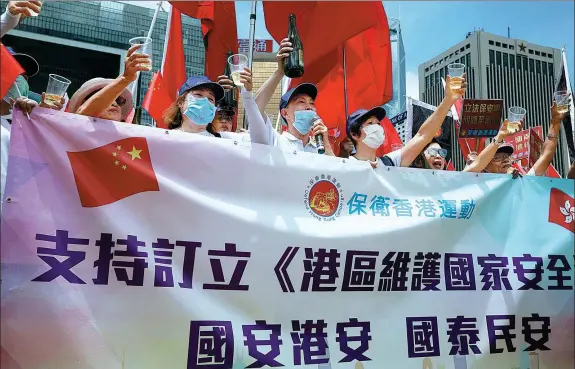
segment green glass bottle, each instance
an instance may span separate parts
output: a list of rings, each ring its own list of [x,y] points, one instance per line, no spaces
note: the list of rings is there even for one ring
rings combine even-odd
[[[303,45],[297,30],[296,23],[296,18],[294,14],[289,14],[288,37],[289,41],[292,45],[293,51],[291,51],[289,57],[285,59],[284,66],[284,75],[289,78],[298,78],[304,75],[304,70]]]

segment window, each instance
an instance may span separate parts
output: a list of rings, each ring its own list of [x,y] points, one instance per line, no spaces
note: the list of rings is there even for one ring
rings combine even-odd
[[[533,73],[535,70],[534,64],[534,59],[529,59],[529,71]]]
[[[539,56],[542,54],[538,51],[535,51],[535,55]]]
[[[500,51],[497,51],[496,54],[496,65],[499,66],[502,64],[502,56]]]
[[[509,49],[512,50],[514,50],[514,46],[513,45],[509,45]]]
[[[515,67],[515,57],[512,55],[510,55],[509,58],[509,64],[510,68],[514,69]]]
[[[522,56],[522,61],[523,71],[527,72],[528,70],[528,60],[526,56]]]
[[[549,76],[554,77],[554,67],[553,63],[549,63],[548,66],[548,72]]]
[[[496,42],[495,45],[495,46],[500,47],[501,47],[501,43],[500,42]]]
[[[504,67],[508,67],[508,53],[505,53],[504,51],[503,56],[503,65]]]
[[[466,47],[466,49],[469,49],[470,48],[470,44],[467,44]]]
[[[541,73],[541,62],[538,60],[536,60],[536,73],[539,74]]]
[[[529,54],[533,54],[534,53],[532,49],[530,49],[528,50]]]
[[[467,55],[466,53],[466,61],[465,63],[468,68],[472,67],[471,66],[471,56],[469,52]]]
[[[493,40],[489,40],[489,45],[494,45],[494,44]]]
[[[444,68],[441,68],[440,71],[440,77],[443,78],[445,77],[444,70]]]
[[[428,72],[429,71],[429,67],[426,67],[425,70],[425,72]]]
[[[547,64],[546,62],[542,62],[542,74],[545,75],[547,74]]]
[[[494,64],[495,62],[494,50],[489,50],[489,62],[490,64]]]
[[[463,47],[461,47],[460,50],[460,52],[464,52],[465,48]]]
[[[503,42],[502,47],[507,49],[508,45],[505,43],[504,44]]]

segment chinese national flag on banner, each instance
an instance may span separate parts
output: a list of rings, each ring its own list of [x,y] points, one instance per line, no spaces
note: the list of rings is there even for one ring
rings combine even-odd
[[[97,207],[110,204],[135,194],[151,191],[159,191],[159,185],[152,164],[146,139],[142,137],[134,137],[116,141],[106,145],[90,150],[78,152],[68,152],[68,156],[72,169],[81,203],[83,207]]]
[[[550,223],[554,223],[574,233],[575,233],[575,199],[557,188],[552,188],[550,193],[549,214],[548,220]]]
[[[18,76],[24,72],[23,68],[20,65],[5,47],[5,46],[0,44],[0,64],[1,68],[0,81],[0,99],[2,99],[6,94]]]

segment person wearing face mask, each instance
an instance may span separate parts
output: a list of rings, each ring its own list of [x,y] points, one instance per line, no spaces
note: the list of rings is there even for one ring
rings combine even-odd
[[[376,151],[384,142],[385,136],[383,128],[379,123],[386,115],[385,109],[381,107],[375,107],[369,110],[363,109],[357,110],[348,117],[346,126],[347,136],[351,141],[355,148],[355,154],[352,154],[349,158],[363,161],[367,161],[375,168],[381,160],[376,157]],[[395,151],[390,154],[398,167],[401,159],[400,151]]]
[[[445,97],[434,112],[424,122],[415,136],[400,149],[391,152],[380,158],[376,157],[377,148],[382,144],[385,138],[383,129],[380,125],[380,121],[385,115],[385,110],[380,107],[376,107],[370,110],[361,109],[353,113],[348,117],[347,124],[348,137],[353,141],[357,152],[353,157],[358,160],[369,161],[373,168],[380,164],[387,166],[394,166],[409,167],[414,160],[418,157],[427,145],[434,137],[440,128],[451,107],[456,101],[464,96],[467,87],[466,76],[464,73],[463,77],[464,81],[459,90],[451,89],[448,75],[445,88]]]
[[[247,118],[250,124],[249,129],[251,142],[278,147],[285,151],[301,151],[313,153],[318,153],[318,147],[315,137],[321,134],[325,151],[325,155],[334,156],[333,150],[330,144],[327,128],[316,112],[314,102],[318,93],[316,86],[310,83],[303,83],[284,94],[281,98],[279,106],[283,124],[287,126],[287,130],[280,134],[276,132],[269,118],[264,119],[253,96],[251,89],[245,88],[241,93]]]
[[[224,98],[224,89],[220,84],[213,82],[206,76],[198,76],[189,78],[180,89],[178,99],[164,112],[164,121],[170,130],[181,130],[190,133],[194,133],[211,137],[242,139],[239,134],[223,130],[215,131],[213,124],[217,112],[216,103]],[[243,73],[241,78],[246,88],[251,88],[251,77]],[[226,110],[222,110],[217,114],[224,114]]]

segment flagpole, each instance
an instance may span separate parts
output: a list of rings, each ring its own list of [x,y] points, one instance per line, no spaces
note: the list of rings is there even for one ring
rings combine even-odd
[[[137,124],[140,124],[139,118],[141,115],[141,107],[139,106],[140,102],[141,88],[141,73],[138,71],[137,82],[132,84],[131,92],[132,92],[134,106],[135,106],[136,112],[134,116],[134,120],[136,120]],[[147,35],[148,38],[151,38],[159,12],[162,6],[163,1],[159,1],[154,13]],[[140,111],[137,109],[140,108]]]
[[[286,94],[289,88],[291,82],[291,78],[287,77],[284,76],[282,79],[282,87],[281,94],[282,96]],[[281,112],[282,111],[278,112],[278,116],[276,120],[276,123],[274,128],[277,132],[280,125],[281,117]]]
[[[346,42],[344,41],[342,49],[342,60],[343,68],[344,94],[344,98],[345,116],[345,120],[347,120],[348,115],[349,117],[348,110],[348,106],[347,79],[346,58]]]
[[[173,8],[170,4],[170,10],[168,13],[168,17],[166,27],[165,39],[164,44],[163,51],[162,62],[160,70],[163,76],[164,72],[164,66],[166,58],[170,31],[171,25],[171,23]]]
[[[252,70],[255,38],[256,13],[257,9],[257,1],[253,0],[251,6],[249,37],[248,62],[249,69]],[[243,126],[245,130],[249,129],[249,123],[246,117],[245,110],[244,108],[243,122]]]

